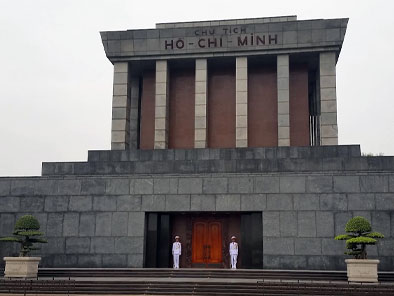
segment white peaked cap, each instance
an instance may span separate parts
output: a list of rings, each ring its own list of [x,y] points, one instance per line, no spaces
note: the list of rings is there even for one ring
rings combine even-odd
[[[177,238],[181,238],[178,236],[179,235],[175,236],[175,240]]]
[[[235,238],[234,239],[237,237],[233,236],[232,235],[231,239]]]

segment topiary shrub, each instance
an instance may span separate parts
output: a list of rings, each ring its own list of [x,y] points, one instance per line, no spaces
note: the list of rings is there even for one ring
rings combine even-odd
[[[367,255],[366,248],[367,245],[375,245],[377,242],[377,238],[384,238],[384,235],[378,232],[372,232],[372,227],[368,220],[360,216],[356,216],[348,221],[346,225],[345,230],[348,234],[339,235],[335,237],[335,240],[346,240],[346,248],[350,251],[346,251],[345,254],[354,256],[355,259],[367,259]]]
[[[19,257],[25,257],[29,255],[31,251],[40,249],[33,246],[34,243],[48,243],[45,239],[41,237],[43,233],[39,231],[40,225],[38,221],[34,216],[30,215],[24,215],[16,221],[13,234],[15,236],[9,237],[0,238],[0,241],[9,242],[16,242],[22,245],[21,246]]]

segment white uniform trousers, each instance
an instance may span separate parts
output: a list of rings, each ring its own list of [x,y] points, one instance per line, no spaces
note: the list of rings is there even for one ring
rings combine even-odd
[[[231,256],[231,267],[232,269],[236,269],[237,259],[238,254],[237,256],[237,254],[233,254],[229,256]]]
[[[179,269],[179,259],[180,255],[178,254],[173,254],[173,264],[174,262],[173,267],[175,269]]]

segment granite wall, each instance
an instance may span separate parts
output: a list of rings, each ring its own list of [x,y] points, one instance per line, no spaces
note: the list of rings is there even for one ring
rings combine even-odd
[[[305,171],[278,171],[268,170],[236,172],[231,170],[211,173],[149,173],[84,175],[75,173],[60,173],[60,167],[73,167],[77,163],[49,164],[57,167],[57,174],[47,174],[41,177],[0,178],[0,236],[9,235],[17,218],[28,213],[37,216],[49,241],[39,253],[43,256],[42,267],[143,267],[144,253],[145,212],[234,212],[261,211],[263,222],[263,240],[264,268],[344,270],[344,242],[333,240],[334,236],[344,232],[345,223],[353,216],[362,215],[370,220],[374,229],[383,233],[387,237],[376,246],[369,247],[369,257],[381,259],[380,270],[392,270],[394,250],[394,171],[393,157],[357,157],[357,146],[345,146],[329,152],[329,148],[309,147],[309,157],[294,152],[298,147],[282,147],[265,150],[246,148],[254,153],[231,153],[240,149],[228,149],[229,153],[219,153],[214,155],[231,155],[235,157],[222,161],[258,161],[245,156],[258,155],[261,159],[303,163],[314,163],[319,159],[331,159],[342,163],[358,161],[359,165],[340,169]],[[2,243],[0,247],[0,256],[12,255],[18,251],[15,245]],[[112,155],[112,152],[91,152],[89,164],[100,163],[99,157],[93,162],[94,154]],[[131,155],[129,151],[115,152],[124,163],[130,163],[130,158],[121,154]],[[196,156],[196,160],[187,160],[195,165],[202,160]],[[275,157],[271,157],[266,151],[275,151]],[[383,164],[380,170],[376,168],[378,162]],[[151,152],[151,158],[155,155],[162,152]],[[136,159],[136,162],[152,161]],[[293,157],[280,158],[289,154]]]

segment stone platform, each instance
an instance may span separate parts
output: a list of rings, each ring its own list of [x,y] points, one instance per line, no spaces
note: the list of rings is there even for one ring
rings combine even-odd
[[[64,175],[118,175],[141,174],[171,174],[228,173],[264,173],[287,172],[340,171],[394,171],[394,157],[361,157],[360,146],[355,145],[347,146],[286,147],[258,148],[210,149],[142,150],[119,151],[115,150],[105,151],[88,151],[88,162],[77,162],[43,163],[42,172],[43,176]]]
[[[384,233],[385,237],[377,246],[368,247],[369,258],[380,258],[379,270],[392,272],[394,264],[394,157],[362,157],[358,145],[345,146],[297,147],[218,149],[119,151],[89,151],[88,162],[44,163],[41,177],[20,177],[0,178],[0,236],[9,235],[17,218],[23,214],[31,213],[38,218],[49,242],[42,249],[42,267],[144,267],[144,243],[146,232],[145,220],[146,213],[241,213],[258,212],[262,214],[262,267],[272,269],[304,269],[345,270],[344,242],[333,240],[334,236],[343,232],[345,224],[352,216],[361,215],[370,220],[374,230]],[[1,244],[0,257],[17,253],[16,247],[11,244]]]

